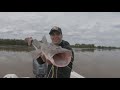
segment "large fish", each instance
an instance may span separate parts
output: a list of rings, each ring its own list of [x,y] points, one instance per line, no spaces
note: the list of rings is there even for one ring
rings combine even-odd
[[[45,58],[44,62],[45,60],[46,62],[46,60],[50,62],[54,65],[58,67],[64,67],[68,65],[71,61],[72,54],[71,50],[70,50],[63,48],[60,46],[55,45],[51,43],[48,43],[46,38],[44,35],[41,41],[41,42],[35,39],[33,40],[32,44],[35,48],[37,50],[33,51],[32,52],[32,56],[35,60],[36,59],[41,55],[43,55]]]

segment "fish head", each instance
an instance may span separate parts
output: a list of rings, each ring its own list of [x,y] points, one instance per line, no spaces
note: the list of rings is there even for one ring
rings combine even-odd
[[[40,49],[42,50],[44,55],[45,55],[46,59],[48,60],[54,65],[58,67],[65,67],[66,66],[71,62],[72,54],[71,50],[66,49],[61,47],[62,46],[58,46],[50,44],[48,45],[49,46],[45,45]]]

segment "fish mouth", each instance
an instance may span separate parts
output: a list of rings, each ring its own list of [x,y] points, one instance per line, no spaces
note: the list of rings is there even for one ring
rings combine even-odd
[[[64,52],[62,53],[58,53],[53,56],[54,64],[55,66],[60,67],[64,67],[66,66],[70,63],[71,59],[71,55],[72,57],[71,52]]]

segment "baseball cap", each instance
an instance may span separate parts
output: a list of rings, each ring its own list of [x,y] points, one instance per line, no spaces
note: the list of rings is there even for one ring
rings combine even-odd
[[[49,34],[51,35],[54,31],[57,31],[62,34],[62,32],[61,28],[60,28],[56,26],[55,26],[50,30]]]

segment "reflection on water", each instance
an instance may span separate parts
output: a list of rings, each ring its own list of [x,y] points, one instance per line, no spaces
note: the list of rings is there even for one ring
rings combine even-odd
[[[20,46],[19,49],[14,47],[14,49],[12,48],[8,48],[7,46],[7,49],[3,48],[0,48],[0,77],[2,77],[7,74],[17,74],[17,76],[22,77],[34,77],[32,71],[32,58],[30,54],[27,50],[23,49],[20,50]]]
[[[120,50],[100,50],[96,49],[96,50],[93,51],[95,52],[86,52],[78,51],[80,52],[75,52],[75,61],[73,67],[74,70],[80,74],[86,77],[91,78],[120,78],[120,74],[119,70],[120,66]]]
[[[0,51],[20,51],[18,52],[26,51],[27,52],[33,50],[33,48],[32,47],[24,46],[16,46],[18,45],[14,46],[16,45],[12,46],[8,45],[10,46],[0,46]]]
[[[120,50],[114,49],[115,50],[110,50],[92,49],[72,49],[74,50],[75,58],[73,65],[73,70],[82,75],[85,77],[92,78],[109,78],[114,77],[112,78],[120,77],[120,71],[119,73],[120,63]],[[20,47],[16,46],[18,47],[0,47],[0,77],[2,77],[6,74],[11,73],[17,74],[20,77],[34,77],[33,73],[32,72],[32,58],[30,53],[28,52],[33,49],[30,48],[32,47]]]
[[[95,49],[86,49],[74,48],[74,51],[77,52],[94,52]]]
[[[115,51],[119,49],[99,49],[87,48],[73,48],[75,52],[94,52],[95,50],[100,51]]]

